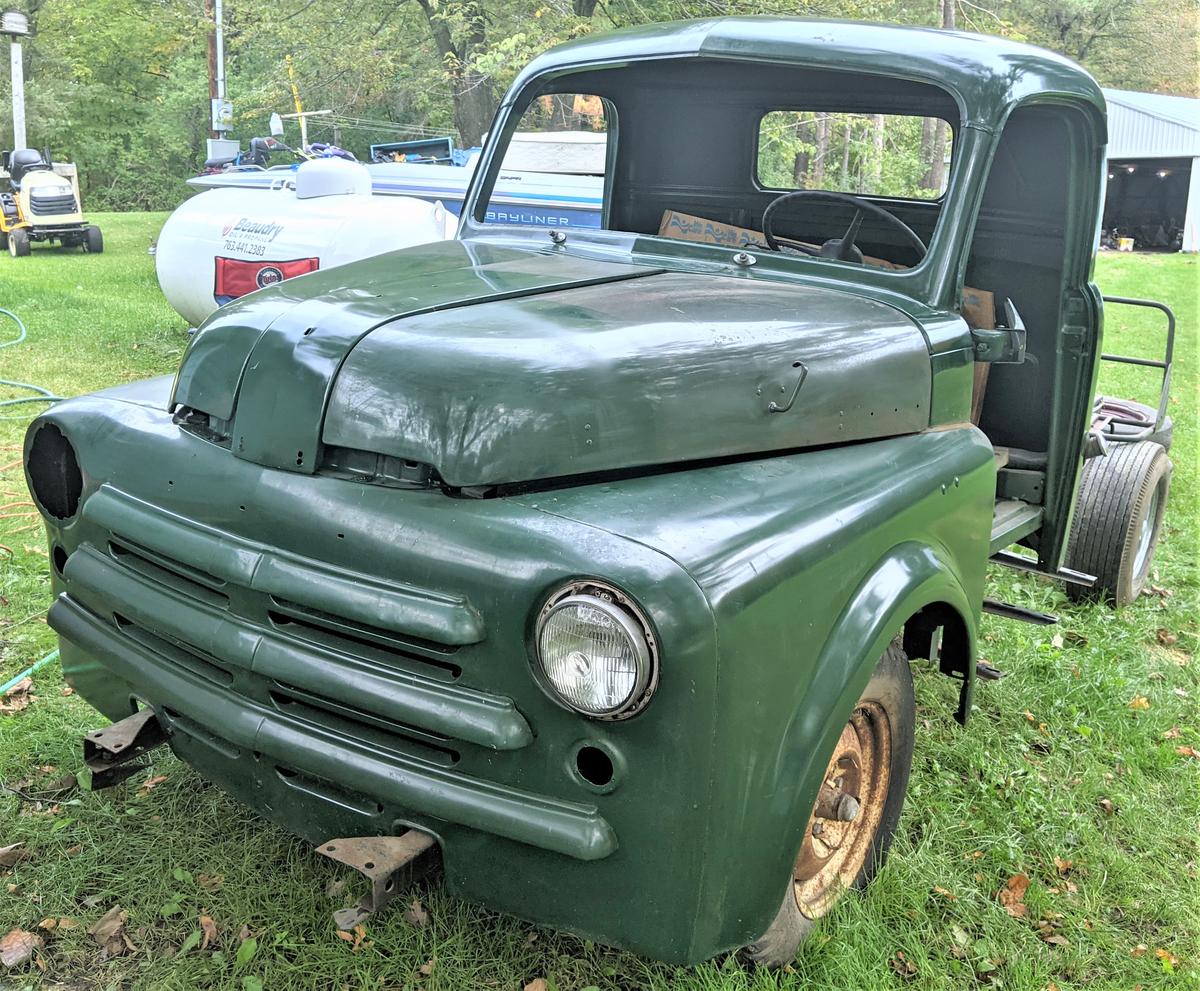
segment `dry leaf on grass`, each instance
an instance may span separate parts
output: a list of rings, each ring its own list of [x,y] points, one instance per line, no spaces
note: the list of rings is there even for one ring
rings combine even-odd
[[[1111,799],[1105,797],[1098,800],[1097,804],[1100,809],[1108,815],[1115,815],[1117,808]]]
[[[413,899],[411,903],[404,910],[403,917],[409,924],[419,928],[424,928],[428,926],[430,919],[428,912],[419,899]]]
[[[31,855],[26,848],[25,850],[23,840],[6,846],[0,847],[0,867],[11,867],[24,860],[29,859]]]
[[[158,775],[147,779],[139,786],[138,791],[139,795],[146,795],[154,788],[168,779],[166,775]]]
[[[137,948],[123,930],[129,914],[117,905],[112,908],[88,930],[101,948],[101,959],[124,955],[128,953],[135,952]]]
[[[1169,964],[1172,969],[1179,964],[1180,960],[1167,950],[1158,947],[1154,952],[1156,957],[1165,964]]]
[[[901,978],[910,979],[916,976],[918,972],[918,968],[913,962],[908,959],[902,951],[897,951],[892,958],[889,959],[888,964],[889,968]]]
[[[1159,644],[1165,647],[1169,647],[1177,642],[1178,637],[1165,628],[1159,628],[1156,632],[1156,638]]]
[[[1185,757],[1200,758],[1200,752],[1195,747],[1184,745],[1186,746],[1177,746],[1175,749],[1177,753]]]
[[[32,693],[33,683],[31,678],[26,677],[10,688],[0,700],[0,714],[9,714],[21,711],[28,707],[35,697]]]
[[[1176,725],[1162,733],[1164,739],[1175,739],[1181,736],[1181,731]]]
[[[1150,703],[1147,697],[1140,695],[1135,695],[1128,704],[1129,708],[1137,710],[1146,710],[1150,708]]]
[[[524,985],[523,991],[548,991],[548,983],[544,978],[538,977]]]
[[[1143,943],[1139,943],[1130,951],[1132,956],[1136,958],[1142,957],[1148,950],[1148,946]]]
[[[1074,865],[1073,861],[1060,858],[1056,856],[1053,861],[1058,874],[1065,876],[1070,872]]]
[[[1008,915],[1015,917],[1022,917],[1028,915],[1028,908],[1024,903],[1024,898],[1030,883],[1029,877],[1023,874],[1018,874],[1011,877],[997,894],[997,899]]]
[[[207,949],[211,945],[215,946],[219,945],[219,935],[218,928],[213,918],[208,915],[201,914],[198,919],[202,935],[200,947],[201,950]]]
[[[0,939],[0,962],[8,969],[27,962],[31,959],[35,951],[44,949],[44,942],[38,934],[15,928]]]
[[[932,890],[935,893],[944,897],[949,900],[954,901],[959,897],[943,887],[935,885]]]
[[[433,956],[418,968],[418,973],[420,976],[427,977],[431,976],[436,965],[437,957]]]

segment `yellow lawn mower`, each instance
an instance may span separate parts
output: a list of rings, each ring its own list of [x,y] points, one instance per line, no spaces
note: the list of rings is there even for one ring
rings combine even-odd
[[[85,222],[81,211],[76,167],[71,163],[52,163],[48,152],[44,154],[34,149],[18,149],[6,154],[0,180],[7,179],[7,189],[0,189],[0,248],[6,247],[14,258],[28,256],[33,241],[58,242],[66,248],[81,247],[92,254],[103,251],[103,241],[100,229]]]

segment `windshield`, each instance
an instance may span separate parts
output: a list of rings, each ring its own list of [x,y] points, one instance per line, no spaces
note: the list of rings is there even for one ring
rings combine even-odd
[[[652,59],[611,68],[580,71],[529,86],[519,94],[501,129],[495,157],[470,214],[477,223],[555,228],[584,227],[808,255],[834,261],[907,269],[920,263],[937,227],[953,165],[958,106],[949,94],[935,86],[901,79],[824,69],[712,59]]]

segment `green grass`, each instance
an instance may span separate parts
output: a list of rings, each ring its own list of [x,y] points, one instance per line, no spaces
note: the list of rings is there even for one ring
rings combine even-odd
[[[1147,597],[1118,614],[1102,607],[1070,607],[1056,585],[1006,572],[994,574],[991,595],[1062,614],[1061,627],[1046,629],[989,619],[983,631],[985,654],[1011,676],[979,687],[976,712],[965,731],[950,722],[951,685],[923,668],[918,671],[919,726],[914,774],[892,859],[868,893],[839,905],[788,974],[752,973],[727,960],[688,970],[662,966],[455,902],[433,888],[420,889],[432,922],[415,930],[394,910],[368,923],[366,944],[356,952],[333,934],[326,883],[344,875],[293,838],[241,808],[168,755],[153,767],[165,780],[143,793],[137,782],[96,794],[80,791],[39,806],[0,794],[0,846],[23,840],[33,857],[0,875],[0,933],[54,916],[77,920],[77,927],[46,933],[45,973],[27,968],[0,977],[0,987],[153,988],[340,988],[513,989],[542,976],[556,989],[652,987],[696,991],[749,988],[878,988],[1161,989],[1200,986],[1200,760],[1177,754],[1177,746],[1200,746],[1200,668],[1197,646],[1197,260],[1191,257],[1108,256],[1100,259],[1098,279],[1105,292],[1162,297],[1178,309],[1181,327],[1172,411],[1176,421],[1175,484],[1154,584],[1172,594]],[[162,301],[146,251],[161,216],[100,216],[109,248],[102,257],[36,250],[29,260],[0,259],[0,305],[17,311],[29,325],[29,342],[0,352],[0,374],[72,394],[173,369],[185,343],[185,326]],[[35,677],[37,699],[24,711],[0,718],[0,780],[29,793],[80,766],[78,738],[99,719],[79,698],[65,696],[57,665]],[[0,677],[6,679],[53,648],[55,640],[41,620],[48,603],[47,562],[36,518],[9,515],[0,526],[0,609]],[[1152,318],[1113,309],[1105,349],[1151,354],[1159,338]],[[135,952],[103,961],[86,929],[116,903],[126,909]],[[1152,374],[1105,367],[1102,387],[1118,395],[1153,395]],[[1028,918],[1009,917],[995,899],[998,889],[1019,872],[1030,877]],[[216,919],[222,946],[179,954],[202,913]],[[23,423],[0,420],[0,466],[18,458]],[[18,465],[0,470],[0,504],[26,499]],[[243,926],[253,935],[255,955],[239,965],[236,958]],[[1068,945],[1044,943],[1036,925],[1044,918]],[[1157,642],[1160,629],[1179,639],[1167,647]],[[1179,960],[1169,973],[1156,949]],[[899,952],[915,972],[900,976]],[[1054,860],[1073,862],[1064,876]],[[431,975],[418,969],[436,956]],[[1129,707],[1141,695],[1149,708]]]

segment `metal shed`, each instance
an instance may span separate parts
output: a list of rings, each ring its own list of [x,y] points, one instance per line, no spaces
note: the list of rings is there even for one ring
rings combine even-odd
[[[1200,251],[1200,99],[1109,89],[1104,90],[1109,114],[1108,178],[1102,227],[1106,235],[1132,237],[1138,249]]]

